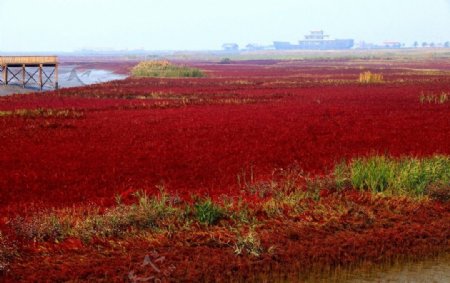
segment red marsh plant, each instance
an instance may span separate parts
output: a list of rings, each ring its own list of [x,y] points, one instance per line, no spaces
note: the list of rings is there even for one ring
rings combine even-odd
[[[348,189],[342,189],[328,180],[300,181],[309,178],[299,171],[290,170],[286,175],[293,180],[274,179],[268,188],[266,181],[259,182],[255,179],[239,197],[224,197],[219,200],[197,197],[187,201],[161,191],[154,196],[141,192],[135,194],[136,200],[135,204],[125,205],[117,197],[117,205],[106,210],[84,209],[56,210],[10,222],[18,237],[24,240],[36,241],[38,247],[45,247],[46,254],[59,254],[63,252],[75,257],[70,268],[77,268],[76,258],[83,257],[92,249],[89,259],[108,270],[109,276],[121,276],[108,268],[98,254],[112,253],[120,262],[131,255],[136,255],[130,247],[149,247],[163,251],[168,264],[172,264],[178,268],[169,276],[173,280],[190,279],[195,281],[202,280],[230,280],[234,278],[272,278],[276,274],[294,279],[316,272],[332,272],[333,268],[356,266],[362,262],[387,263],[403,258],[414,258],[448,250],[448,230],[444,225],[449,219],[448,206],[424,198],[420,200],[402,196],[392,196]],[[22,260],[15,258],[11,261],[11,270],[18,272],[15,261],[28,268],[22,270],[21,275],[31,272],[38,278],[43,275],[38,266],[42,266],[40,251],[30,258]],[[75,253],[64,249],[74,238],[83,240]],[[61,262],[45,260],[46,268],[55,269]],[[91,273],[91,279],[101,278],[103,270],[97,269],[96,274]],[[76,278],[77,273],[70,275],[62,273],[57,278]],[[188,275],[182,270],[190,270]],[[260,195],[259,190],[266,191]]]
[[[253,178],[241,178],[242,193],[238,198],[224,196],[215,201],[210,198],[194,196],[191,201],[172,196],[161,188],[159,193],[153,196],[141,191],[135,193],[136,203],[129,205],[123,204],[120,197],[116,198],[116,206],[103,210],[93,207],[85,207],[81,209],[68,209],[45,211],[29,217],[18,217],[9,221],[18,236],[35,241],[63,241],[69,237],[76,237],[88,242],[95,237],[126,237],[138,235],[147,231],[167,231],[167,229],[188,229],[191,224],[196,223],[211,226],[235,227],[279,219],[318,217],[326,222],[348,212],[348,208],[337,205],[333,207],[322,206],[321,200],[331,195],[338,199],[341,190],[352,187],[384,196],[433,197],[440,195],[436,192],[441,190],[441,196],[436,200],[443,201],[449,198],[445,196],[450,183],[450,158],[446,156],[436,156],[428,158],[402,158],[398,159],[381,156],[354,159],[347,164],[337,165],[333,176],[317,177],[309,177],[299,169],[281,170],[269,181],[256,182]]]

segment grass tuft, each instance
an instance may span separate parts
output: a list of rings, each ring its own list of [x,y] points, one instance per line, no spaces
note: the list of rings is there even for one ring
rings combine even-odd
[[[369,71],[366,72],[362,73],[361,73],[359,77],[359,82],[362,83],[369,84],[376,83],[380,83],[384,82],[384,78],[382,74],[376,74]]]
[[[213,225],[217,223],[222,217],[223,219],[224,214],[221,208],[214,203],[213,203],[211,199],[207,198],[207,199],[201,201],[197,201],[194,206],[195,212],[195,214],[199,222],[208,225]]]
[[[131,72],[134,77],[205,77],[204,73],[199,69],[186,66],[182,66],[173,64],[168,61],[145,61],[140,63],[133,68]]]
[[[162,189],[159,195],[151,197],[141,191],[136,193],[137,203],[132,205],[124,205],[118,202],[117,206],[100,212],[98,208],[87,208],[82,211],[67,209],[58,211],[46,212],[45,211],[26,219],[19,217],[11,221],[12,226],[18,235],[24,238],[36,241],[51,241],[60,242],[69,237],[77,237],[88,243],[94,237],[122,237],[135,234],[147,230],[155,230],[161,227],[165,227],[169,223],[173,222],[177,217],[181,217],[180,209],[174,206],[174,199],[170,198]]]
[[[424,103],[433,104],[444,104],[450,102],[450,94],[445,92],[441,92],[440,94],[433,93],[431,92],[427,93],[425,92],[421,92],[419,99],[421,104],[426,104]]]
[[[408,157],[397,159],[391,158],[384,156],[377,156],[366,158],[361,158],[353,159],[348,165],[344,164],[337,165],[334,173],[337,184],[341,186],[346,182],[350,181],[353,187],[362,190],[369,190],[375,193],[381,192],[391,194],[399,195],[422,196],[426,195],[430,186],[434,186],[434,195],[436,195],[436,187],[443,188],[450,186],[450,158],[446,156],[437,156],[419,159]]]
[[[232,62],[232,60],[230,58],[226,57],[224,58],[222,58],[219,63],[222,64],[231,64]]]
[[[237,256],[238,255],[248,254],[253,256],[258,257],[263,253],[263,248],[260,240],[258,236],[255,231],[251,230],[251,231],[247,233],[248,234],[242,236],[238,234],[237,239],[234,248],[234,252]]]

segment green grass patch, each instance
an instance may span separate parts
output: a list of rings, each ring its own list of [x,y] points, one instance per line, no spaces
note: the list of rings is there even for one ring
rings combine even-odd
[[[171,63],[167,61],[145,61],[140,63],[133,68],[131,72],[133,77],[205,77],[204,73],[199,69],[186,66],[176,65]]]
[[[209,225],[213,225],[219,221],[224,215],[221,208],[214,203],[213,203],[211,199],[207,198],[207,199],[201,201],[197,201],[194,206],[195,210],[195,214],[199,222],[205,224]]]
[[[342,187],[346,184],[350,184],[355,188],[362,190],[369,190],[375,193],[382,193],[399,195],[422,196],[426,195],[429,189],[438,187],[444,190],[450,186],[450,157],[437,155],[432,157],[424,158],[420,158],[406,157],[397,159],[384,156],[377,156],[366,158],[358,158],[354,159],[348,164],[340,164],[336,166],[334,173],[337,185]]]
[[[147,230],[157,230],[170,224],[177,221],[179,217],[184,217],[182,210],[174,205],[175,199],[169,196],[162,190],[157,196],[150,196],[143,192],[136,192],[135,195],[137,202],[131,205],[124,205],[120,203],[120,198],[116,198],[117,206],[100,212],[98,207],[89,207],[85,208],[81,211],[69,209],[41,212],[28,219],[17,217],[11,223],[16,232],[19,236],[37,241],[47,241],[52,240],[59,242],[69,237],[75,237],[87,242],[94,236],[101,237],[122,237],[126,235],[132,235]]]

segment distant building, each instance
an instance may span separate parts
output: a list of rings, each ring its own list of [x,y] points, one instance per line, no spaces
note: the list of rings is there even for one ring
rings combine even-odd
[[[235,43],[226,43],[222,45],[222,47],[225,51],[234,52],[239,50],[239,45]]]
[[[400,48],[402,47],[402,43],[400,42],[391,41],[387,41],[383,43],[385,48]]]
[[[298,42],[298,45],[294,45],[287,42],[274,42],[275,48],[281,50],[291,49],[310,50],[336,50],[349,49],[354,46],[354,39],[333,39],[335,40],[327,39],[330,35],[325,35],[323,31],[311,31],[309,35],[305,35],[305,39]]]
[[[275,41],[274,44],[275,49],[280,50],[284,50],[297,49],[295,45],[293,45],[289,42],[287,42]]]
[[[329,35],[325,35],[323,31],[311,31],[309,35],[305,35],[305,39],[308,40],[324,40],[325,38],[329,38]]]
[[[247,44],[246,46],[246,50],[252,51],[263,50],[267,49],[266,47],[258,44],[253,44],[254,43],[250,44]]]
[[[380,48],[379,46],[373,43],[369,43],[364,41],[362,41],[355,45],[356,50],[357,49],[375,49]]]

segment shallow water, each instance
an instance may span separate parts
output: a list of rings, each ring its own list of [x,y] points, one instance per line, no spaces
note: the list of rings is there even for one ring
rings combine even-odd
[[[70,87],[74,87],[99,83],[108,82],[108,81],[125,79],[128,76],[114,73],[110,71],[97,69],[92,69],[80,70],[76,69],[76,66],[61,66],[59,70],[59,86],[62,88]]]
[[[107,70],[95,69],[87,69],[83,70],[77,69],[77,66],[73,65],[63,65],[59,67],[59,87],[62,88],[76,87],[100,83],[108,82],[108,81],[125,79],[128,76],[115,73]],[[0,85],[0,96],[1,96],[19,93],[28,93],[38,91],[38,86],[35,82],[34,84],[30,83],[25,89],[17,82],[13,82],[11,85],[5,86]],[[53,86],[47,86],[43,89],[46,91],[49,90],[53,90]],[[29,72],[33,72],[30,69]]]

